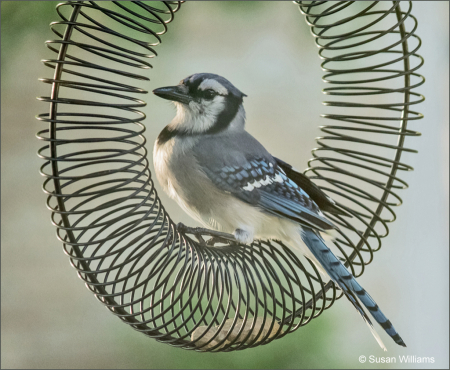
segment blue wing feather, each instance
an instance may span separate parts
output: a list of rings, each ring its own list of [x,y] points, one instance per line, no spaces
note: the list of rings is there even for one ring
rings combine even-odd
[[[207,175],[217,187],[232,194],[238,198],[259,208],[268,213],[293,220],[303,225],[319,230],[328,230],[336,227],[324,217],[316,203],[295,182],[288,178],[283,170],[279,167],[274,159],[270,157],[251,157],[239,165],[226,165],[219,168],[211,168],[206,165],[202,167]]]

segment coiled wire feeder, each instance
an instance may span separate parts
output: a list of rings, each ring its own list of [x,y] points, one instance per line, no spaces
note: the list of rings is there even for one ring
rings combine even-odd
[[[78,274],[92,292],[113,314],[143,334],[170,345],[200,351],[234,351],[269,343],[309,323],[341,297],[331,282],[324,282],[313,264],[294,255],[289,248],[276,241],[257,241],[250,245],[209,247],[199,244],[188,235],[179,231],[159,200],[149,171],[143,121],[146,117],[140,110],[146,103],[135,96],[148,92],[131,83],[150,80],[140,71],[151,67],[148,60],[156,56],[155,48],[182,3],[169,0],[153,7],[143,2],[116,2],[70,1],[56,5],[61,21],[51,23],[51,29],[59,38],[45,43],[57,56],[42,62],[54,70],[53,78],[40,79],[52,87],[50,96],[38,98],[50,104],[50,112],[38,115],[38,119],[49,124],[49,128],[38,132],[37,137],[47,144],[37,152],[44,161],[40,172],[45,178],[43,187],[58,237]],[[322,116],[340,122],[320,127],[325,136],[317,138],[318,144],[305,172],[344,209],[351,214],[352,218],[326,214],[342,231],[335,243],[335,252],[356,277],[360,276],[388,233],[388,223],[396,220],[393,207],[402,204],[396,190],[406,188],[407,184],[397,176],[398,171],[413,170],[400,160],[403,152],[417,152],[404,146],[405,137],[421,135],[407,128],[408,121],[422,119],[422,114],[409,109],[425,98],[412,90],[425,82],[417,72],[424,60],[417,54],[421,41],[415,33],[418,20],[411,14],[412,2],[356,2],[298,1],[297,5],[311,28],[325,73],[322,79],[330,85],[322,91],[335,100],[324,102],[334,112]]]

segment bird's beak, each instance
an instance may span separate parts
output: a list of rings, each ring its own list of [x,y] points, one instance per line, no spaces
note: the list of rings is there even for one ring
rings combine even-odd
[[[153,91],[154,94],[164,99],[175,101],[186,104],[190,104],[189,103],[192,99],[189,95],[182,90],[179,86],[170,86],[168,87],[164,87],[158,88],[154,90]]]

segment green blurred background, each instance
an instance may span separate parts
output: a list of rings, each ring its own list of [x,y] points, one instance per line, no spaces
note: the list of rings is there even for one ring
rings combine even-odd
[[[35,154],[40,144],[33,134],[44,126],[33,117],[47,110],[46,104],[38,102],[34,97],[49,94],[49,86],[38,82],[37,77],[51,77],[51,72],[39,60],[54,57],[44,46],[44,40],[55,38],[47,24],[58,19],[54,9],[57,2],[25,2],[3,1],[1,7],[1,114],[2,290],[1,368],[372,368],[448,368],[449,323],[448,286],[449,124],[449,2],[414,2],[413,12],[419,21],[418,33],[424,43],[419,53],[425,57],[425,65],[420,71],[428,80],[419,90],[428,100],[417,108],[426,118],[410,126],[424,134],[420,139],[407,139],[407,146],[419,149],[419,155],[405,155],[405,161],[415,167],[415,171],[401,176],[411,185],[408,190],[400,192],[405,204],[397,209],[398,221],[391,225],[391,235],[384,241],[382,250],[359,281],[368,290],[392,321],[408,345],[407,349],[396,346],[383,334],[390,356],[397,356],[397,364],[359,364],[358,356],[384,355],[355,311],[345,299],[340,300],[319,318],[296,332],[266,346],[228,354],[203,354],[176,349],[147,338],[123,324],[104,309],[86,289],[71,268],[51,225],[38,170],[42,163]],[[225,76],[249,96],[246,100],[248,128],[270,151],[299,168],[304,168],[319,130],[323,86],[316,48],[303,17],[292,2],[190,2],[184,5],[157,49],[159,56],[153,60],[154,69],[147,73],[152,82],[143,87],[148,90],[172,84],[195,72],[212,72]],[[158,133],[174,116],[174,107],[150,94],[144,98],[149,103],[145,110],[149,152]],[[435,364],[398,364],[398,355],[434,356]],[[163,196],[163,202],[175,220],[193,224],[175,204]]]

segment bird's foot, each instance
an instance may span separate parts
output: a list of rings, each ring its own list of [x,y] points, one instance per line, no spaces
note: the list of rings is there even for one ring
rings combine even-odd
[[[207,245],[206,242],[199,231],[199,228],[195,228],[189,227],[180,222],[180,223],[177,224],[177,228],[178,232],[186,234],[191,234],[195,236],[200,245],[205,246]]]
[[[204,228],[197,227],[195,228],[186,226],[182,223],[178,223],[177,228],[178,232],[194,235],[198,241],[200,245],[205,246],[213,246],[217,243],[230,244],[230,245],[237,244],[238,242],[234,235],[222,232],[211,230]],[[207,242],[203,237],[204,235],[211,236],[211,237]]]
[[[205,243],[209,246],[215,246],[216,242],[217,243],[232,245],[236,245],[239,243],[235,240],[225,239],[225,238],[217,236],[214,236],[212,237]]]

